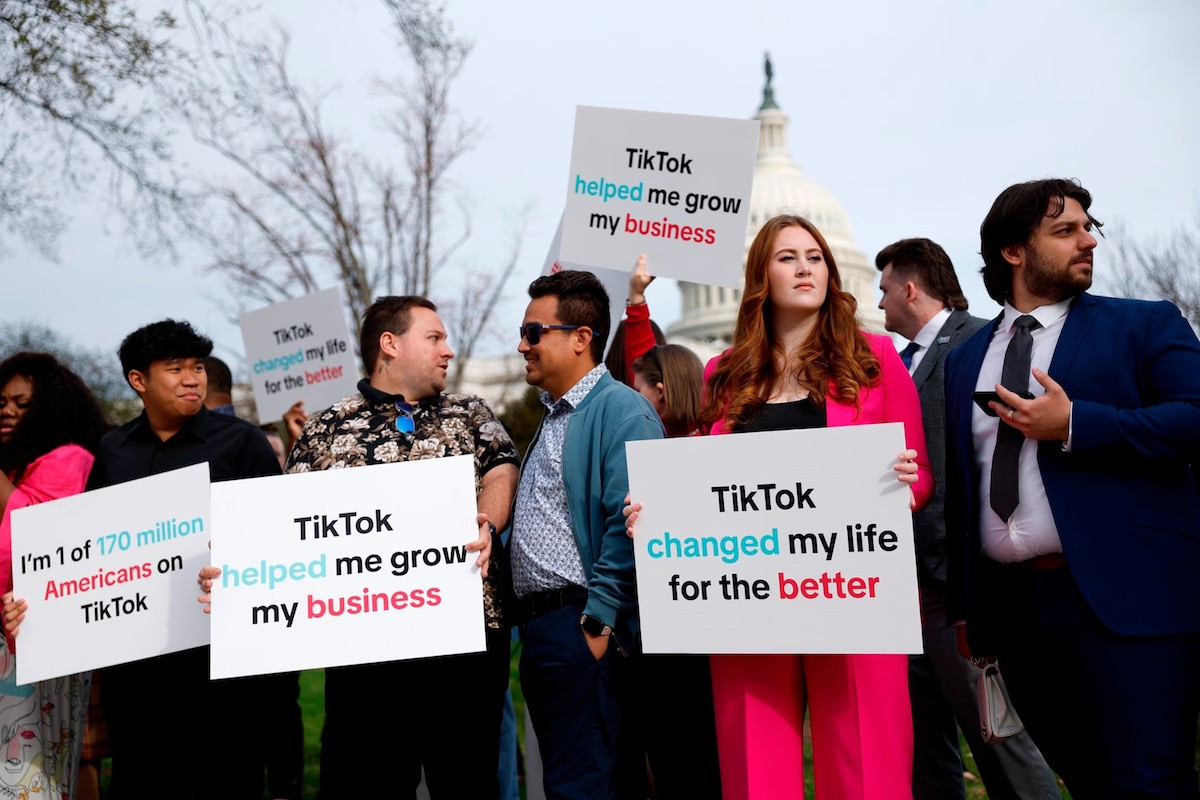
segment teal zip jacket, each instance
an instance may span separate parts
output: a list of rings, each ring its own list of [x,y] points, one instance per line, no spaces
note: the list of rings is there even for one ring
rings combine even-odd
[[[625,445],[627,441],[664,438],[664,432],[657,413],[645,398],[606,372],[569,417],[562,462],[571,525],[589,586],[585,613],[611,626],[622,648],[636,647],[639,633],[633,545],[627,534],[623,510],[629,489]],[[529,448],[530,452],[540,437],[540,428]]]

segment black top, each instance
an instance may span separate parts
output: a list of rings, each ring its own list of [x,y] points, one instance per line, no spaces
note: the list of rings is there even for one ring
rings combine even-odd
[[[101,441],[95,463],[89,477],[88,489],[102,488],[208,461],[211,481],[219,481],[281,474],[279,463],[264,435],[255,425],[231,416],[214,413],[202,407],[197,415],[188,421],[179,431],[164,442],[151,428],[145,413],[105,435]]]
[[[218,708],[242,712],[254,709],[253,722],[246,729],[249,750],[232,767],[239,797],[253,796],[251,787],[262,786],[263,762],[261,743],[273,736],[287,738],[288,715],[295,713],[296,673],[209,681],[210,653],[207,645],[104,668],[101,698],[113,753],[120,753],[120,785],[133,796],[151,796],[147,787],[163,788],[163,796],[192,797],[190,787],[221,779],[227,766],[213,767],[210,759],[195,754],[206,749],[204,737],[196,735],[195,710]],[[252,423],[203,409],[165,442],[151,428],[145,414],[103,436],[87,488],[100,488],[207,462],[212,481],[280,475],[279,464],[263,433]],[[171,691],[155,693],[147,702],[147,689],[157,684],[170,675]],[[195,574],[175,572],[171,580],[195,585]]]
[[[780,403],[769,403],[762,405],[746,423],[735,426],[734,432],[753,432],[819,428],[828,427],[825,406],[818,407],[808,398]]]

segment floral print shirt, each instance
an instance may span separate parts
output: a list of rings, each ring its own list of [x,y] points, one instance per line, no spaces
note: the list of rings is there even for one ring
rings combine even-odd
[[[400,414],[395,404],[403,397],[380,392],[365,379],[358,383],[359,393],[342,399],[329,408],[310,417],[288,457],[286,472],[291,473],[345,468],[470,454],[474,457],[476,494],[481,490],[483,474],[502,464],[520,465],[517,451],[507,432],[484,401],[476,396],[459,394],[438,394],[413,404],[413,434],[400,433],[395,424]],[[498,562],[500,547],[496,544],[489,568],[489,576],[484,582],[484,603],[488,628],[500,628],[501,622],[497,581],[500,570]]]

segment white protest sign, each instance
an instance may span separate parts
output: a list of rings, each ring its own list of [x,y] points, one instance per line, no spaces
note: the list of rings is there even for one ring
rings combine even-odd
[[[595,275],[605,288],[609,296],[611,328],[607,333],[608,347],[612,344],[612,332],[624,317],[625,306],[628,295],[629,278],[634,262],[630,262],[629,269],[623,272],[601,267],[595,267],[565,262],[559,259],[563,222],[561,217],[543,266],[542,275],[551,275],[563,270],[581,270],[590,272]]]
[[[466,545],[478,537],[473,457],[452,457],[214,483],[212,563],[222,569],[213,591],[211,677],[220,678],[480,651],[485,647],[482,580]]]
[[[631,497],[645,506],[637,522],[635,554],[643,643],[646,652],[715,653],[922,653],[909,487],[897,481],[892,466],[905,446],[902,423],[887,424],[629,442],[627,448]]]
[[[645,253],[655,275],[739,289],[740,285],[759,128],[759,121],[634,111],[581,106],[577,108],[560,257],[563,261],[628,271],[640,253]]]
[[[208,621],[198,607],[196,577],[201,566],[208,563],[209,517],[209,468],[204,463],[13,511],[12,522],[14,597],[26,599],[29,608],[20,632],[17,682],[22,684],[207,645]]]
[[[297,400],[303,400],[309,411],[326,407],[355,391],[358,379],[358,371],[353,340],[347,325],[340,289],[332,288],[243,314],[240,321],[259,420],[263,422],[280,419]]]

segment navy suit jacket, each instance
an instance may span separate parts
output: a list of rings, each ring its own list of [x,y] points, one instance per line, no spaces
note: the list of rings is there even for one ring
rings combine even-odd
[[[1071,452],[1064,452],[1060,441],[1043,441],[1038,444],[1038,464],[1070,571],[1094,613],[1109,629],[1124,635],[1157,635],[1200,631],[1200,498],[1190,459],[1200,451],[1200,343],[1174,304],[1107,298],[1081,293],[1071,305],[1048,371],[1073,402]],[[950,547],[951,617],[966,620],[973,651],[990,653],[989,633],[1004,608],[1004,583],[997,583],[995,567],[979,551],[979,478],[971,432],[972,395],[989,342],[999,323],[999,317],[949,354],[946,370],[947,447],[948,469],[947,528],[951,536],[965,531]]]

